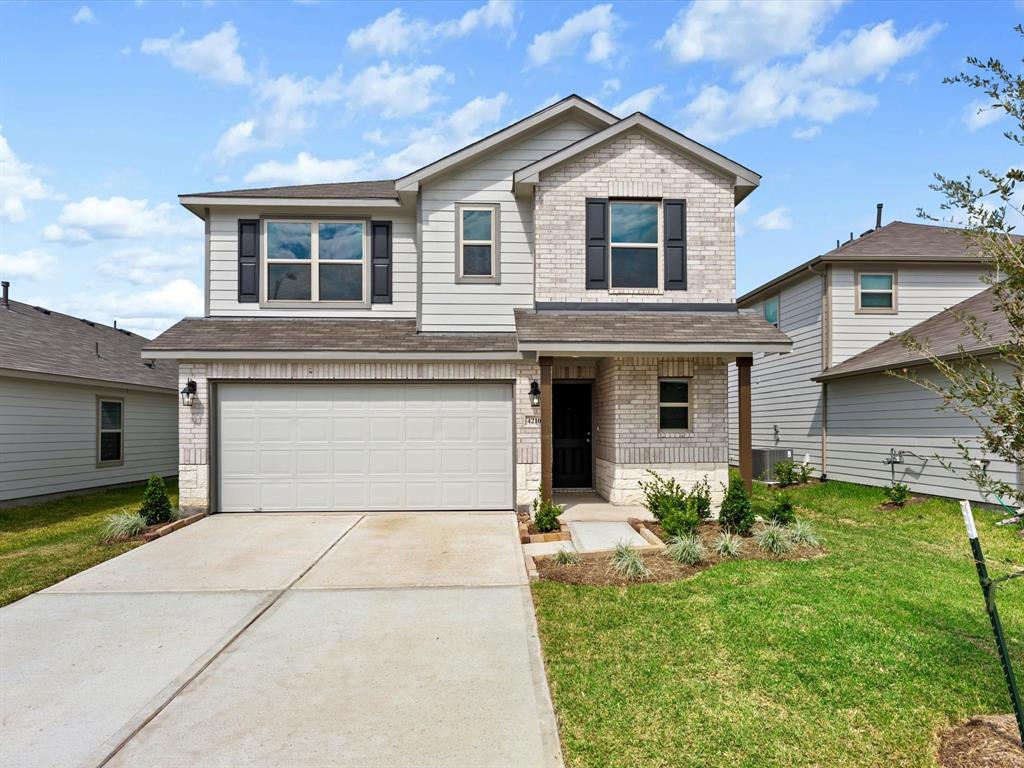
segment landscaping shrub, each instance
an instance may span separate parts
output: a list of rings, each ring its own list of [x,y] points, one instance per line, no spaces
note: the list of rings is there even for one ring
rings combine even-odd
[[[139,512],[125,511],[108,516],[104,530],[104,540],[111,542],[133,538],[142,532],[147,526],[147,522]]]
[[[797,476],[798,482],[802,484],[810,482],[814,471],[813,465],[806,463],[802,463],[797,465],[796,466]]]
[[[768,512],[768,516],[769,520],[777,522],[782,525],[789,525],[795,521],[795,506],[792,499],[788,494],[782,493],[777,493],[774,498]]]
[[[697,536],[691,535],[681,535],[672,537],[665,551],[666,556],[678,563],[685,565],[695,565],[702,561],[705,554],[703,544]]]
[[[155,474],[150,476],[143,495],[143,501],[138,513],[145,521],[146,525],[172,522],[175,518],[174,511],[171,505],[163,478]]]
[[[700,520],[704,521],[710,518],[712,510],[712,506],[710,485],[706,475],[702,479],[696,482],[691,488],[687,497],[688,502],[692,503],[695,512]]]
[[[909,486],[903,483],[896,482],[885,488],[885,495],[888,501],[895,506],[902,507],[909,501],[911,494]]]
[[[696,532],[701,520],[697,511],[697,502],[692,498],[688,498],[681,501],[666,502],[663,507],[663,516],[660,522],[665,533],[671,537],[685,535],[691,535]]]
[[[772,522],[760,530],[755,536],[756,543],[761,549],[776,556],[780,556],[786,553],[790,548],[791,544],[790,533],[785,527],[775,522]]]
[[[738,475],[731,475],[730,480],[720,512],[720,524],[726,531],[743,535],[749,534],[754,522],[754,514],[750,500]]]
[[[713,549],[716,554],[722,557],[728,557],[733,558],[739,556],[741,545],[741,541],[739,537],[724,530],[717,538],[713,545]]]
[[[575,552],[564,548],[559,548],[554,554],[552,558],[555,564],[567,566],[574,566],[578,565],[582,562],[582,558]]]
[[[798,478],[798,471],[796,465],[791,461],[785,460],[776,463],[773,468],[773,473],[775,478],[779,485],[784,487],[792,485],[796,483]]]
[[[667,511],[685,504],[686,495],[685,491],[674,478],[663,478],[655,471],[648,469],[647,473],[651,475],[651,481],[640,481],[639,485],[644,495],[644,506],[654,516],[657,521],[661,522]]]
[[[551,532],[559,530],[560,526],[558,516],[564,512],[564,507],[556,504],[549,500],[542,500],[542,494],[533,501],[533,514],[534,522],[538,530],[544,533]]]
[[[644,562],[642,556],[631,546],[620,543],[616,547],[611,559],[611,569],[619,576],[628,580],[640,580],[646,578],[651,572]]]
[[[711,515],[711,498],[710,485],[706,476],[702,480],[695,482],[688,492],[673,478],[663,478],[655,471],[647,469],[653,479],[640,482],[640,487],[644,494],[644,505],[670,536],[685,533],[692,533],[700,522],[708,519]]]
[[[795,520],[790,527],[789,531],[791,540],[796,544],[812,546],[819,546],[821,542],[810,523],[805,520]]]

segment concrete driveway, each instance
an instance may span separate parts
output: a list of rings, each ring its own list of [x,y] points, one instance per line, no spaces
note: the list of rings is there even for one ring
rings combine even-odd
[[[0,611],[0,764],[24,766],[384,766],[561,767],[556,725],[545,680],[527,580],[512,514],[392,514],[388,515],[268,514],[214,516],[93,568]]]

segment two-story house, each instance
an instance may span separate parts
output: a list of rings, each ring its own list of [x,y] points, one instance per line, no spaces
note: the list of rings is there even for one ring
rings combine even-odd
[[[707,476],[716,492],[728,471],[727,364],[760,353],[789,351],[787,337],[755,313],[738,313],[735,303],[734,207],[760,184],[758,174],[640,113],[621,119],[573,95],[399,179],[183,195],[180,202],[204,221],[206,232],[206,316],[181,321],[149,345],[146,355],[179,361],[183,403],[180,410],[180,477],[182,506],[217,511],[510,509],[561,488],[593,488],[612,503],[638,499],[638,481],[649,467],[689,483]]]
[[[791,355],[755,354],[752,375],[752,426],[754,450],[791,450],[794,461],[808,461],[827,478],[880,486],[896,481],[907,483],[915,492],[982,500],[960,459],[954,440],[961,439],[971,446],[978,429],[967,417],[950,410],[937,410],[940,401],[933,393],[913,383],[885,374],[889,370],[913,369],[921,376],[938,376],[922,357],[907,350],[894,334],[906,332],[927,343],[940,357],[955,358],[961,345],[976,355],[986,352],[964,332],[958,316],[965,313],[989,324],[993,336],[1008,332],[992,305],[982,277],[989,271],[960,231],[947,227],[895,221],[882,227],[880,209],[876,228],[802,264],[740,297],[737,305],[758,313],[794,340]],[[737,371],[730,372],[732,458],[738,460],[739,438]],[[979,455],[977,460],[988,461],[988,471],[1011,483],[1020,483],[1019,467]]]

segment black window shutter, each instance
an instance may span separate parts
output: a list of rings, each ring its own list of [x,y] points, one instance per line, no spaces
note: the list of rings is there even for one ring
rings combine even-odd
[[[608,200],[588,198],[586,202],[586,289],[608,289]]]
[[[260,224],[259,220],[239,220],[238,227],[238,302],[243,303],[259,302],[259,252]]]
[[[686,253],[686,200],[664,200],[663,205],[664,227],[664,240],[663,244],[665,263],[665,290],[686,290],[687,286]]]
[[[371,226],[371,285],[372,303],[392,303],[392,221],[372,221]]]

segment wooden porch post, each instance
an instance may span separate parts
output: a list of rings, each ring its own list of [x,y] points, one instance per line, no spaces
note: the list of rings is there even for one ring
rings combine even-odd
[[[542,500],[550,501],[552,497],[553,485],[553,451],[552,396],[553,392],[552,379],[552,357],[540,357],[538,362],[540,367],[540,385],[541,453],[540,457],[541,469]]]
[[[751,375],[752,357],[738,357],[736,361],[738,377],[738,413],[739,471],[748,495],[752,492],[752,438],[751,415]]]

